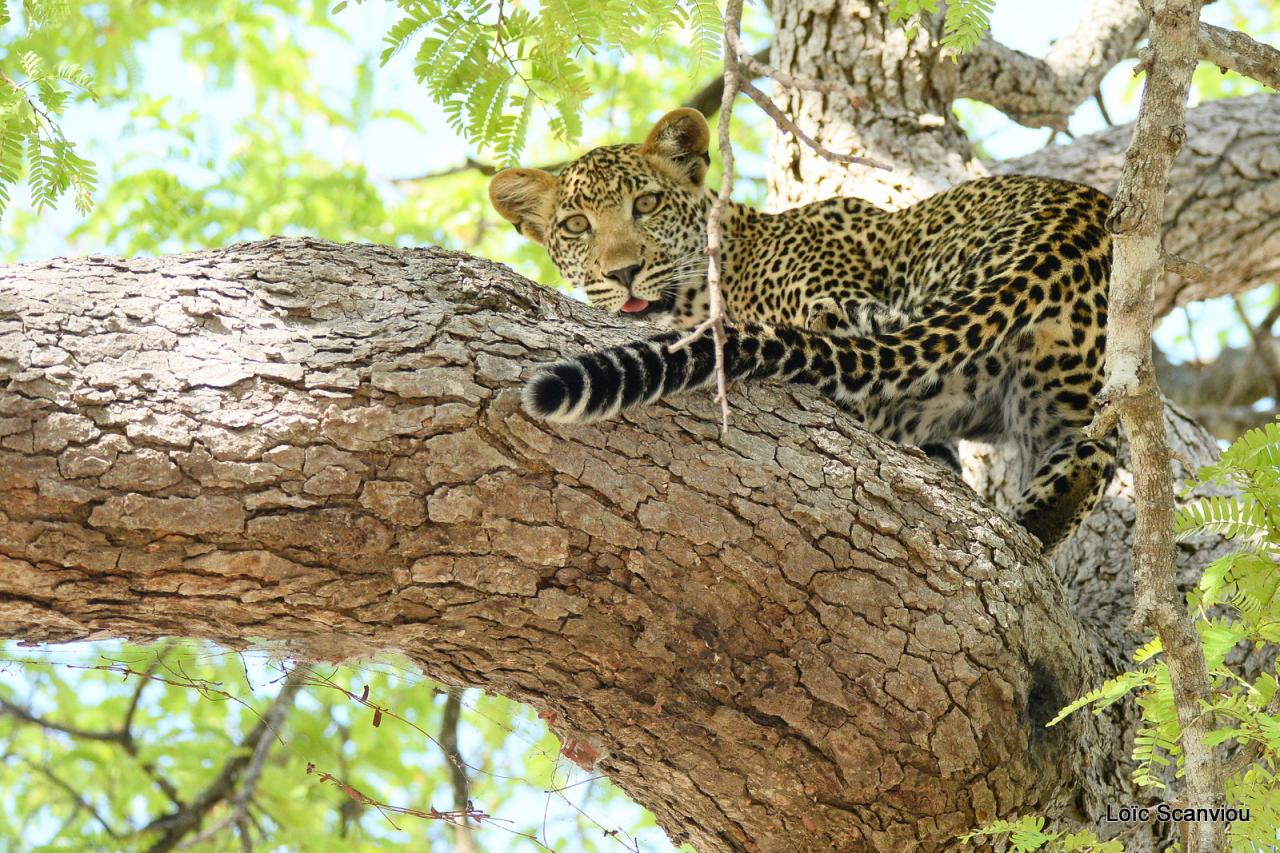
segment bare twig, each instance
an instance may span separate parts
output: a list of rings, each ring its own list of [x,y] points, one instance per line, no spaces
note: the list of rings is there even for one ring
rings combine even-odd
[[[891,170],[890,166],[874,159],[848,154],[833,152],[821,145],[803,131],[780,109],[776,106],[770,98],[749,82],[742,82],[741,91],[752,99],[775,123],[781,130],[792,134],[816,153],[829,161],[860,165],[878,169]]]
[[[240,780],[237,792],[230,800],[231,808],[226,816],[180,845],[179,849],[191,848],[211,839],[230,826],[235,825],[243,849],[252,849],[250,834],[250,806],[267,759],[284,725],[286,717],[293,705],[291,697],[284,701],[279,701],[284,693],[283,687],[264,717],[265,724],[277,737],[260,737],[253,747],[251,758]],[[299,670],[310,670],[306,665],[298,665],[286,679],[285,688],[289,685],[291,678],[301,685],[306,673]],[[295,686],[293,696],[297,696]]]
[[[70,796],[77,808],[88,811],[108,835],[117,839],[122,836],[109,824],[98,810],[88,801],[69,783],[64,780],[47,767],[23,758],[18,759],[29,768],[43,776]]]
[[[1100,397],[1104,406],[1089,431],[1100,436],[1119,416],[1130,442],[1136,509],[1133,552],[1135,611],[1130,625],[1135,629],[1151,627],[1162,641],[1182,733],[1186,801],[1199,808],[1219,805],[1222,793],[1218,769],[1206,740],[1214,719],[1201,710],[1211,697],[1207,668],[1201,644],[1176,585],[1173,529],[1174,509],[1171,456],[1164,424],[1163,402],[1154,377],[1151,337],[1155,284],[1165,269],[1159,233],[1170,166],[1184,138],[1185,109],[1196,61],[1198,21],[1202,0],[1153,0],[1150,43],[1141,63],[1148,71],[1138,117],[1109,221],[1114,238],[1105,387]],[[1185,849],[1195,853],[1223,850],[1225,826],[1219,821],[1188,823]]]
[[[213,807],[230,796],[257,760],[259,774],[269,745],[263,746],[261,742],[279,740],[278,731],[310,671],[309,667],[300,667],[291,671],[267,711],[242,743],[239,751],[226,761],[217,777],[198,795],[173,813],[156,820],[147,829],[162,829],[162,835],[148,849],[148,853],[161,853],[175,848],[186,835],[197,827]],[[259,749],[264,750],[259,759]]]
[[[721,283],[721,237],[723,214],[729,204],[734,180],[734,160],[730,131],[734,98],[744,83],[734,48],[741,27],[742,0],[728,0],[724,16],[724,83],[718,127],[718,143],[722,161],[722,185],[708,216],[706,253],[709,260],[707,281],[709,294],[709,315],[692,333],[670,347],[673,352],[688,346],[711,330],[713,338],[717,388],[716,397],[721,409],[721,430],[727,433],[729,418],[726,372],[724,368],[725,316]]]
[[[1161,254],[1166,270],[1194,282],[1205,282],[1212,278],[1214,274],[1213,270],[1202,264],[1162,250]]]
[[[1271,346],[1272,340],[1268,326],[1255,326],[1250,320],[1238,295],[1233,295],[1232,300],[1235,311],[1250,335],[1252,347],[1258,358],[1262,362],[1271,378],[1274,393],[1280,393],[1280,360],[1277,359],[1275,349]]]
[[[724,79],[723,74],[717,75],[683,103],[683,107],[696,109],[709,119],[719,111],[721,105],[724,88]],[[752,60],[756,67],[764,66],[770,54],[771,47],[767,46],[753,54],[748,54],[748,59]],[[744,62],[744,67],[749,68],[754,67]]]
[[[45,719],[5,699],[0,696],[0,711],[21,721],[34,724],[48,730],[62,733],[76,739],[111,742],[123,744],[128,737],[127,730],[122,729],[105,731],[84,729],[74,726]]]
[[[726,41],[743,68],[750,72],[752,77],[766,77],[786,87],[799,90],[844,95],[852,106],[861,107],[863,103],[853,86],[843,81],[835,80],[823,80],[793,75],[783,71],[767,63],[767,51],[764,58],[758,54],[750,54],[741,43],[739,34],[726,31]]]
[[[1273,327],[1280,318],[1280,300],[1277,300],[1276,304],[1269,310],[1267,315],[1259,325],[1259,328],[1270,335]]]
[[[1094,92],[1094,97],[1097,107],[1102,118],[1107,127],[1114,127],[1115,123],[1111,118],[1105,104],[1101,88],[1100,87]]]

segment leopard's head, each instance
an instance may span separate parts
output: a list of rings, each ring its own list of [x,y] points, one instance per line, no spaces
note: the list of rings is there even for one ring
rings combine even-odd
[[[704,117],[693,109],[678,109],[662,117],[642,143],[596,148],[563,168],[557,176],[538,169],[506,169],[493,176],[488,190],[495,209],[525,237],[544,245],[565,280],[582,289],[592,305],[673,328],[693,326],[705,312],[707,216],[715,197],[703,184],[709,162],[709,131]]]

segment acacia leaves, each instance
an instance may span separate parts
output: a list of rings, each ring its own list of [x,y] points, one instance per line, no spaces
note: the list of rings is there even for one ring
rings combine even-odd
[[[986,34],[995,5],[995,0],[949,0],[946,5],[943,23],[943,33],[940,41],[941,45],[952,49],[957,53],[967,52],[977,45]],[[939,10],[939,0],[886,0],[890,8],[890,21],[906,26],[909,38],[914,38],[924,18],[936,14]]]
[[[0,216],[9,205],[14,188],[25,172],[33,206],[38,213],[52,206],[66,193],[71,192],[78,211],[83,215],[90,210],[97,177],[95,165],[75,151],[75,143],[66,138],[58,119],[76,95],[97,98],[91,76],[78,64],[63,60],[51,65],[33,49],[17,52],[18,68],[0,67]],[[27,26],[33,28],[60,23],[67,15],[66,2],[28,0],[24,7]],[[8,10],[0,0],[0,26],[12,25]]]
[[[560,142],[573,143],[582,135],[585,104],[593,92],[587,64],[603,54],[618,65],[653,46],[654,41],[678,29],[686,35],[694,67],[706,65],[719,54],[721,19],[715,0],[683,0],[674,4],[657,0],[548,0],[532,11],[524,6],[484,0],[399,0],[401,16],[386,33],[382,62],[386,65],[412,46],[414,75],[444,111],[451,128],[470,144],[488,150],[503,164],[515,163],[525,149],[536,112],[542,110],[550,134]]]

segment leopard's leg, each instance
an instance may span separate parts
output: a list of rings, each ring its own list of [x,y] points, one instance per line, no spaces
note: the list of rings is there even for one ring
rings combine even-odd
[[[1045,454],[1019,502],[1018,521],[1040,540],[1046,552],[1050,552],[1066,538],[1096,507],[1114,470],[1115,448],[1114,439],[1110,437],[1099,440],[1088,439],[1081,431],[1073,431]]]
[[[957,443],[936,441],[920,445],[920,449],[933,461],[951,470],[957,474],[961,474],[962,470]]]
[[[1051,322],[1016,341],[1016,365],[1010,377],[1005,405],[1006,432],[1017,439],[1023,463],[1023,490],[1014,508],[1019,521],[1041,541],[1047,553],[1067,538],[1097,504],[1114,470],[1115,447],[1113,438],[1089,439],[1084,432],[1094,417],[1094,399],[1102,387],[1104,339],[1099,326],[1080,304],[1074,309],[1077,325],[1072,329]]]
[[[867,297],[848,297],[841,299],[831,296],[824,296],[809,301],[806,307],[804,327],[811,331],[842,338],[879,334],[897,330],[911,322],[911,317],[904,312]]]
[[[844,310],[834,298],[828,297],[823,297],[809,301],[804,326],[811,331],[823,334],[836,334],[847,325],[848,321]]]

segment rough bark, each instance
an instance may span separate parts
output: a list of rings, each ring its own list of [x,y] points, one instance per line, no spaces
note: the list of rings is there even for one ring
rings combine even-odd
[[[1262,94],[1205,103],[1186,112],[1186,140],[1172,166],[1162,226],[1165,250],[1208,265],[1215,273],[1207,282],[1194,282],[1169,274],[1156,286],[1156,312],[1161,315],[1177,305],[1227,293],[1235,293],[1280,280],[1280,95]],[[994,174],[1039,174],[1077,180],[1113,193],[1118,185],[1125,149],[1134,132],[1131,124],[1076,139],[1072,144],[1052,146],[1029,156],[986,164]]]
[[[1211,361],[1171,363],[1157,350],[1154,361],[1158,381],[1163,393],[1184,407],[1217,438],[1231,440],[1251,428],[1260,426],[1274,419],[1278,413],[1275,406],[1255,407],[1257,402],[1266,398],[1275,398],[1280,390],[1280,372],[1274,372],[1269,365],[1280,364],[1280,341],[1268,336],[1248,348],[1226,348]]]
[[[862,98],[861,106],[850,104],[848,98],[816,92],[779,89],[775,96],[778,105],[821,145],[829,150],[865,156],[894,166],[892,171],[829,162],[793,137],[776,135],[772,144],[769,188],[772,205],[781,208],[836,195],[853,195],[885,207],[900,207],[964,180],[982,176],[986,170],[974,159],[968,141],[950,109],[955,73],[935,45],[941,29],[941,18],[928,22],[914,40],[908,40],[901,26],[889,22],[889,6],[876,0],[787,0],[774,4],[776,31],[771,63],[785,72],[805,78],[846,80]]]
[[[672,837],[704,850],[935,849],[978,821],[1029,810],[1088,822],[1105,799],[1128,801],[1123,718],[1082,714],[1049,731],[1038,726],[1065,701],[1104,676],[1119,650],[1081,625],[1026,533],[993,513],[959,481],[921,456],[849,426],[820,399],[761,386],[736,392],[734,431],[720,444],[713,402],[699,394],[604,426],[554,430],[520,415],[513,386],[532,364],[638,333],[482,261],[448,253],[277,240],[216,252],[147,260],[90,259],[8,267],[0,279],[5,315],[0,321],[0,631],[29,642],[192,635],[232,645],[281,641],[305,656],[332,659],[399,649],[446,683],[482,685],[556,714],[613,779],[655,814]],[[1080,588],[1124,585],[1122,560]]]
[[[1147,16],[1138,0],[1091,0],[1073,29],[1055,42],[1043,59],[1010,48],[988,37],[957,60],[954,97],[972,98],[994,107],[1022,125],[1066,130],[1069,116],[1087,99],[1096,94],[1104,76],[1124,58],[1136,55],[1137,47],[1149,28]],[[1280,51],[1238,32],[1199,22],[1195,35],[1194,49],[1200,59],[1274,88],[1280,88]]]
[[[772,207],[784,208],[835,195],[854,195],[887,207],[901,207],[961,181],[988,174],[1041,174],[1085,182],[1110,193],[1116,190],[1133,125],[1121,126],[1009,161],[978,162],[952,115],[951,100],[960,94],[956,68],[933,44],[926,27],[912,43],[887,18],[887,6],[872,0],[787,0],[774,6],[778,30],[771,61],[785,72],[803,77],[846,80],[862,95],[863,105],[855,108],[844,97],[780,89],[774,97],[808,134],[827,149],[874,157],[894,166],[891,172],[827,161],[790,136],[774,136],[769,183]],[[1157,289],[1156,310],[1159,315],[1180,304],[1274,282],[1280,274],[1280,95],[1257,95],[1208,103],[1186,111],[1186,143],[1173,164],[1163,226],[1166,250],[1209,266],[1216,273],[1206,282],[1193,282],[1169,273]],[[1135,38],[1132,4],[1098,0],[1100,28],[1111,35],[1091,47],[1083,35],[1063,41],[1057,64],[1099,66]],[[1039,97],[1045,84],[1039,75],[1005,74],[993,81],[989,101]],[[983,68],[981,51],[968,61]]]

